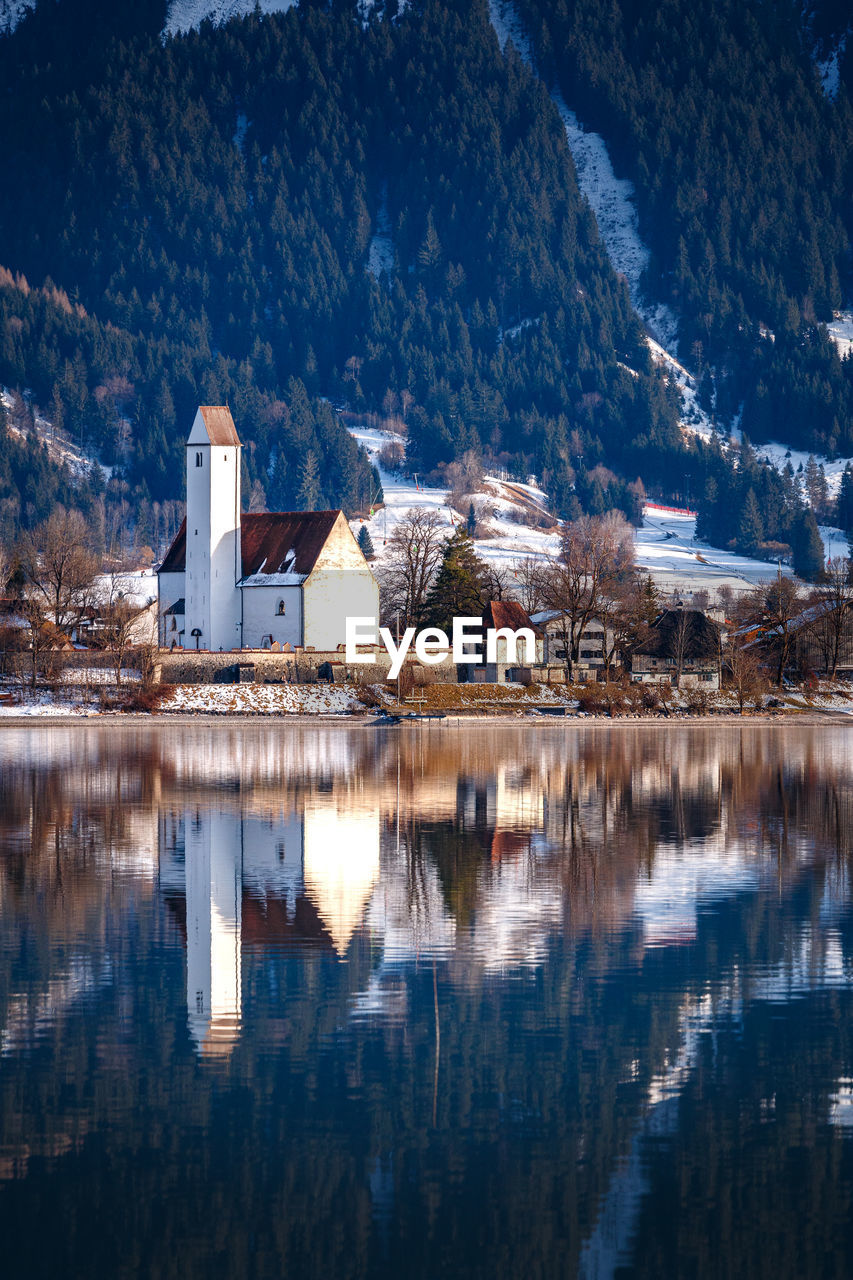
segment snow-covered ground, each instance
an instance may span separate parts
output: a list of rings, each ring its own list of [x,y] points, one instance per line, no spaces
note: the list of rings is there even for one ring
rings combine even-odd
[[[199,712],[240,714],[295,714],[310,715],[343,714],[363,708],[357,690],[348,686],[325,685],[233,685],[203,684],[177,686],[173,694],[161,704],[160,710],[164,713]]]
[[[637,565],[650,574],[660,588],[688,593],[702,589],[713,591],[724,584],[739,592],[775,575],[777,566],[695,541],[696,515],[656,509],[651,503],[645,507],[644,523],[634,536]],[[559,552],[559,527],[531,528],[522,523],[526,512],[540,509],[547,518],[547,496],[532,485],[489,477],[484,484],[485,492],[475,500],[475,509],[485,510],[492,536],[477,540],[477,553],[485,561],[512,569],[527,558],[554,558]],[[412,507],[436,511],[449,534],[460,521],[447,504],[447,490],[425,487],[406,477],[386,471],[378,464],[378,454],[384,444],[400,439],[390,433],[366,427],[352,427],[351,433],[364,447],[379,470],[386,504],[369,521],[352,520],[351,527],[357,536],[362,523],[367,523],[379,567],[387,556],[387,545],[396,527]],[[833,554],[838,554],[838,531],[826,531]]]
[[[827,327],[830,334],[837,346],[842,358],[850,354],[853,344],[853,311],[841,312]]]
[[[391,274],[394,268],[395,254],[387,203],[387,190],[383,189],[377,216],[375,230],[369,247],[367,269],[378,279],[383,272]]]
[[[13,31],[27,11],[35,7],[36,0],[0,0],[0,34]]]
[[[89,474],[95,460],[71,440],[64,431],[57,429],[54,424],[37,411],[35,417],[35,430],[39,441],[45,445],[52,460],[59,464],[65,463],[73,475],[78,478]],[[10,389],[0,386],[0,398],[7,412],[9,429],[12,434],[23,437],[26,433],[15,425],[12,419],[14,400]],[[99,464],[107,479],[112,469]]]
[[[550,529],[531,528],[519,521],[525,510],[540,510],[547,520],[547,496],[532,485],[487,477],[484,493],[475,500],[475,506],[486,508],[490,536],[480,539],[477,544],[478,554],[487,562],[510,567],[531,556],[555,556],[559,546],[559,536],[552,521]],[[410,509],[417,508],[434,511],[450,535],[453,528],[464,522],[447,504],[448,492],[443,489],[424,486],[412,478],[388,471],[379,464],[378,455],[384,445],[400,440],[399,436],[381,430],[364,427],[351,427],[351,433],[365,449],[379,471],[386,504],[368,521],[354,520],[349,523],[356,537],[363,523],[367,524],[379,565],[386,557],[388,544],[396,527]]]
[[[168,8],[164,34],[173,35],[186,32],[198,26],[207,17],[216,25],[222,24],[235,17],[242,17],[253,13],[257,6],[262,13],[283,12],[290,8],[296,0],[172,0]]]
[[[840,85],[840,63],[846,49],[847,41],[853,28],[849,28],[839,37],[835,46],[824,58],[817,61],[817,68],[823,90],[826,96],[832,100],[837,97]]]
[[[688,592],[704,589],[713,591],[725,585],[738,592],[748,589],[758,582],[772,578],[777,572],[776,565],[732,552],[717,549],[695,540],[696,516],[660,510],[646,505],[643,524],[635,536],[636,564],[650,573],[659,587]],[[790,577],[791,570],[783,565],[782,573]]]
[[[602,238],[615,270],[626,277],[634,307],[642,317],[653,336],[671,348],[675,343],[676,321],[671,311],[662,304],[651,304],[641,295],[640,280],[649,260],[649,251],[640,237],[633,184],[629,180],[616,178],[604,139],[599,135],[585,129],[565,101],[559,88],[553,86],[550,92],[565,127],[568,144],[575,164],[580,189],[594,211]],[[490,17],[502,50],[510,38],[526,64],[535,68],[533,51],[511,0],[489,0]]]

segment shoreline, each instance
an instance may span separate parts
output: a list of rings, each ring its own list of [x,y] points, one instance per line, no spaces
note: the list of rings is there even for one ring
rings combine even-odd
[[[853,727],[853,716],[830,710],[792,710],[765,713],[702,715],[640,716],[574,715],[558,716],[523,713],[470,714],[448,713],[443,719],[425,720],[408,720],[384,725],[379,717],[360,714],[234,713],[184,712],[176,713],[108,712],[85,715],[0,716],[0,728],[28,728],[100,726],[177,726],[237,724],[241,726],[256,725],[337,724],[353,727],[398,729],[404,726],[424,727],[431,730],[472,725],[524,726],[545,725],[553,728],[620,727],[644,727],[662,729],[685,726],[701,727],[793,724],[806,727],[824,725]]]

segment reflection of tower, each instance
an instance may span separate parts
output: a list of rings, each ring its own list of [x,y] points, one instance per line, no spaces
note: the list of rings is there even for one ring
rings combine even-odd
[[[380,823],[378,810],[374,807],[356,808],[352,800],[346,801],[347,807],[339,809],[331,798],[324,804],[316,797],[306,803],[304,818],[304,878],[305,886],[340,956],[344,955],[354,932],[361,921],[379,872]]]
[[[189,1028],[198,1048],[205,1053],[228,1053],[238,1036],[241,1011],[241,932],[242,854],[241,825],[239,815],[209,811],[186,819],[185,840],[187,950],[187,999]]]

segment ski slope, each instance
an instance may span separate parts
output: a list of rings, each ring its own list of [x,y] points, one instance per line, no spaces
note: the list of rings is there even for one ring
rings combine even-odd
[[[758,582],[772,578],[778,570],[776,565],[708,546],[695,540],[696,515],[646,505],[642,526],[635,532],[635,554],[638,567],[651,575],[660,589],[689,593],[703,589],[713,592],[726,585],[737,592],[748,590]],[[490,536],[476,540],[477,554],[488,563],[512,570],[527,558],[552,559],[559,555],[560,538],[557,524],[547,529],[530,528],[519,522],[525,511],[540,505],[543,512],[547,510],[547,496],[533,485],[486,476],[483,492],[475,498],[475,507],[485,511]],[[356,537],[363,523],[367,525],[376,554],[376,567],[381,569],[395,528],[413,507],[434,511],[449,534],[461,521],[448,505],[449,493],[442,488],[423,486],[413,478],[388,471],[379,465],[378,454],[384,445],[400,438],[387,431],[355,425],[349,431],[364,448],[379,471],[386,504],[366,521],[356,519],[349,522]],[[789,577],[792,571],[783,565],[782,572]]]

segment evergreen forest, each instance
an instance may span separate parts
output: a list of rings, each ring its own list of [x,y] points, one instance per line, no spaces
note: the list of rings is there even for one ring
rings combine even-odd
[[[522,0],[541,64],[536,75],[511,47],[502,55],[483,0],[388,0],[365,15],[354,0],[304,1],[284,14],[255,15],[164,39],[165,0],[113,7],[100,0],[41,2],[0,43],[0,142],[6,179],[0,186],[0,384],[20,390],[101,464],[75,478],[0,413],[0,527],[7,535],[40,522],[55,504],[123,511],[140,541],[163,542],[154,513],[182,498],[184,443],[197,403],[228,403],[244,445],[244,496],[254,510],[341,505],[351,515],[381,498],[378,476],[345,428],[341,410],[404,418],[410,468],[428,476],[473,449],[487,465],[540,478],[560,516],[618,508],[636,520],[639,493],[701,505],[706,535],[741,545],[788,541],[802,505],[798,489],[748,453],[749,475],[730,450],[682,434],[677,389],[653,363],[624,281],[614,273],[577,180],[549,80],[605,135],[617,164],[637,182],[642,231],[654,252],[646,287],[679,315],[681,350],[724,434],[736,415],[756,442],[770,437],[830,455],[853,451],[853,365],[841,361],[823,326],[849,287],[850,157],[849,55],[836,100],[824,98],[790,6],[726,3],[702,13],[670,0],[653,23],[642,4]],[[741,518],[749,491],[760,506],[760,527]]]

